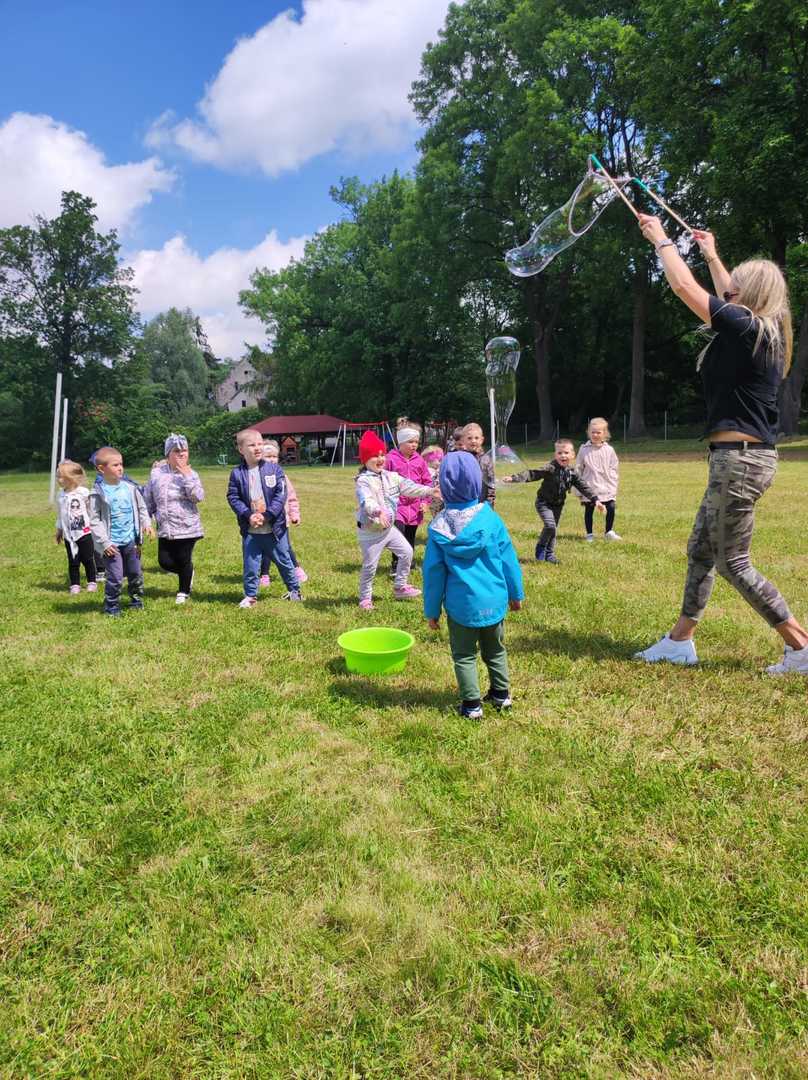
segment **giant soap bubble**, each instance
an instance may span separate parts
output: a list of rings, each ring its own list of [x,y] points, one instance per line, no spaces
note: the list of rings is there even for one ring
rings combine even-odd
[[[494,428],[492,435],[495,468],[498,475],[506,475],[524,470],[525,466],[507,443],[507,425],[515,405],[516,395],[516,375],[521,353],[519,342],[514,337],[500,336],[488,342],[485,349],[485,363],[486,385],[490,400],[493,391],[493,406]]]
[[[590,168],[567,202],[544,219],[525,244],[510,250],[505,254],[505,262],[510,272],[519,277],[528,277],[540,273],[556,255],[571,245],[589,230],[601,214],[617,195],[615,188],[608,178]],[[621,189],[631,182],[631,178],[624,177],[614,180]]]

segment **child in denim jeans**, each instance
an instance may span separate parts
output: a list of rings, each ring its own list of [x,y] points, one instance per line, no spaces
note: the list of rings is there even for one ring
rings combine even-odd
[[[140,555],[144,535],[152,539],[154,535],[145,501],[137,486],[124,479],[123,459],[119,451],[111,447],[103,447],[96,453],[95,462],[99,478],[88,497],[90,524],[96,550],[103,553],[106,574],[103,612],[109,616],[121,616],[120,597],[124,575],[127,579],[131,609],[139,610],[143,608],[143,578]]]

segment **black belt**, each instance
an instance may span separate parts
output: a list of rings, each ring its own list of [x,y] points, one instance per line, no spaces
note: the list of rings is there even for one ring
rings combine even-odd
[[[776,449],[775,444],[762,442],[740,441],[727,441],[723,442],[713,442],[709,443],[709,451],[722,450],[744,450],[755,449],[772,450]]]

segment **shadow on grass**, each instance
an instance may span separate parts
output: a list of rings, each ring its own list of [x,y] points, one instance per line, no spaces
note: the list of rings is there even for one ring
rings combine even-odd
[[[636,667],[637,672],[658,666],[667,669],[676,665],[647,665],[633,657],[635,653],[651,644],[651,639],[639,642],[624,638],[612,638],[598,634],[577,634],[561,630],[544,630],[540,628],[533,631],[521,626],[517,635],[509,635],[507,639],[507,652],[516,654],[545,653],[567,656],[574,659],[585,657],[596,659],[609,659],[627,662]],[[720,657],[715,659],[701,658],[699,664],[692,667],[682,666],[683,671],[722,672],[732,672],[750,669],[749,662],[740,658]]]
[[[506,640],[508,652],[519,653],[551,653],[568,656],[572,658],[587,657],[603,659],[631,660],[633,653],[644,646],[633,640],[622,638],[615,639],[601,634],[579,634],[558,629],[552,630],[540,628],[532,629],[522,626],[517,635],[509,635]]]
[[[455,704],[457,695],[445,690],[437,690],[407,686],[401,686],[385,683],[383,675],[374,679],[361,675],[346,674],[344,661],[334,660],[327,665],[332,672],[337,668],[341,672],[333,681],[329,691],[330,696],[337,697],[362,705],[372,705],[383,707],[411,708],[421,706],[442,709],[449,709]]]

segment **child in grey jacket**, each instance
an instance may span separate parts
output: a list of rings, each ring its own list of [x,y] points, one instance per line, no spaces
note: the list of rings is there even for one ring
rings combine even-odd
[[[131,609],[143,609],[143,578],[140,560],[140,551],[144,535],[154,539],[154,534],[145,502],[137,486],[123,479],[123,461],[119,451],[111,447],[103,447],[96,454],[96,464],[100,478],[88,496],[90,524],[96,549],[103,553],[106,571],[104,613],[109,616],[120,616],[120,596],[124,575],[127,579]]]

